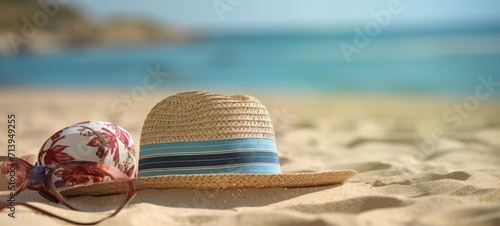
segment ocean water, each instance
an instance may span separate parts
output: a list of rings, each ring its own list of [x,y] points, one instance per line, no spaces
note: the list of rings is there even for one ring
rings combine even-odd
[[[160,82],[148,79],[148,83],[158,83],[157,89],[206,89],[229,88],[237,90],[264,90],[296,92],[348,92],[393,93],[455,94],[461,95],[474,92],[475,87],[479,84],[478,77],[491,75],[494,81],[500,81],[500,30],[487,30],[460,32],[422,32],[404,33],[400,32],[386,33],[370,39],[366,46],[356,46],[354,42],[355,32],[346,32],[341,34],[329,33],[294,33],[266,35],[213,35],[194,43],[153,45],[126,47],[75,48],[48,54],[20,54],[0,58],[0,86],[22,86],[26,85],[48,87],[58,86],[73,87],[132,87],[141,85],[149,73],[147,67],[166,72]],[[360,51],[352,54],[348,60],[340,47],[341,43],[352,45]]]

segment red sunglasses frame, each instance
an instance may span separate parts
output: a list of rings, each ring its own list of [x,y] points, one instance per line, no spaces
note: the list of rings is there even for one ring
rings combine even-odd
[[[136,196],[136,191],[130,178],[122,172],[116,169],[101,163],[85,161],[74,161],[61,163],[49,166],[34,166],[22,159],[21,158],[13,157],[0,156],[0,162],[15,164],[27,169],[20,185],[16,188],[15,193],[17,195],[27,188],[38,191],[40,195],[52,202],[61,203],[73,210],[78,210],[66,201],[56,189],[55,185],[51,182],[51,178],[55,171],[55,169],[67,169],[73,167],[84,167],[87,169],[97,169],[102,171],[114,181],[127,183],[129,189],[127,194],[126,201],[121,205],[109,216],[97,221],[85,223],[74,221],[54,214],[25,202],[20,201],[16,201],[16,205],[21,205],[50,216],[72,223],[82,225],[93,225],[114,216]],[[10,207],[10,203],[0,199],[0,210]]]

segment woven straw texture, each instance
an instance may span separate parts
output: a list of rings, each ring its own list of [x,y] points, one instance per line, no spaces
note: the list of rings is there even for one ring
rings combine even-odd
[[[341,171],[333,171],[313,173],[265,174],[260,175],[256,174],[229,174],[185,175],[175,175],[155,177],[139,178],[132,179],[134,186],[137,190],[148,189],[217,189],[240,188],[257,188],[280,187],[289,188],[304,187],[323,186],[339,184],[344,182],[358,173],[352,170],[343,170]],[[65,196],[110,195],[116,193],[112,190],[117,187],[110,184],[114,182],[108,182],[70,188],[62,192]]]
[[[203,91],[191,91],[176,94],[166,98],[153,107],[149,113],[144,123],[141,134],[140,145],[174,142],[180,142],[245,138],[260,138],[275,139],[274,131],[272,125],[271,119],[265,106],[253,97],[245,95],[226,96],[214,93]]]

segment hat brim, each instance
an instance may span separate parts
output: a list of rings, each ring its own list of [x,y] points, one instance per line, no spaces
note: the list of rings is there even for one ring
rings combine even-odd
[[[274,187],[293,188],[323,186],[334,185],[343,183],[353,176],[357,175],[357,172],[353,170],[337,170],[311,173],[293,173],[271,174],[207,174],[185,175],[172,175],[149,177],[134,178],[132,181],[136,190],[149,189],[217,189],[240,188],[263,188]],[[90,196],[111,195],[115,194],[113,187],[116,188],[115,182],[106,182],[68,188],[60,192],[65,196]]]

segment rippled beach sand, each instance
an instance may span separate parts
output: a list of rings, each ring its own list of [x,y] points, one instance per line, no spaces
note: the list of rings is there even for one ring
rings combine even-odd
[[[342,185],[310,188],[288,188],[208,190],[204,191],[179,189],[163,190],[141,190],[131,204],[116,216],[99,225],[452,225],[500,226],[500,102],[492,99],[481,101],[475,110],[458,113],[453,111],[453,104],[462,104],[465,98],[447,99],[416,97],[402,97],[322,95],[297,95],[249,93],[265,104],[273,117],[282,168],[283,172],[302,172],[341,169],[355,169],[360,173]],[[142,124],[151,107],[172,93],[153,92],[135,99],[130,90],[105,91],[95,90],[39,90],[18,88],[0,90],[1,127],[0,146],[7,147],[7,114],[16,114],[16,155],[36,154],[44,141],[61,128],[80,121],[99,120],[116,123],[132,133],[137,151]],[[64,222],[18,206],[15,220],[7,217],[7,211],[0,212],[1,225],[68,225]],[[25,192],[18,198],[46,204],[44,199],[34,192]],[[41,204],[49,210],[58,211],[53,205]]]

